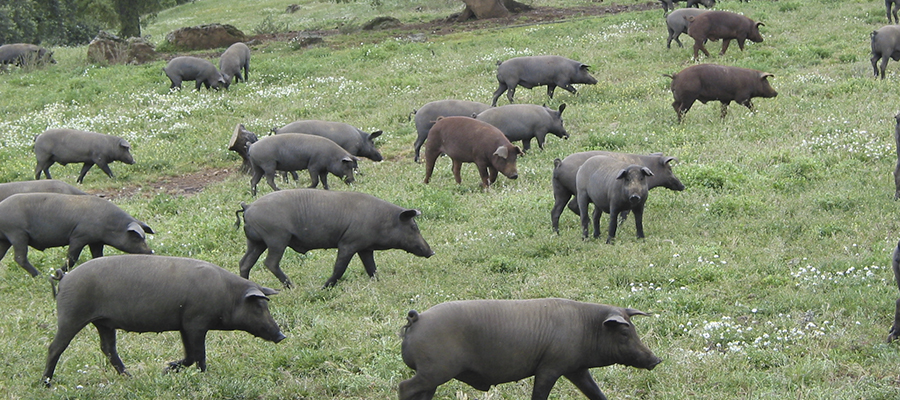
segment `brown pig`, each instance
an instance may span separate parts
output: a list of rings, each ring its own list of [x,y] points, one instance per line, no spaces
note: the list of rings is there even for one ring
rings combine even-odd
[[[749,18],[736,13],[725,11],[708,11],[689,19],[688,35],[694,39],[693,54],[695,61],[698,57],[698,52],[702,51],[708,58],[710,55],[705,46],[707,40],[723,40],[720,55],[724,55],[732,40],[737,40],[740,50],[743,51],[745,42],[748,38],[751,42],[761,43],[763,39],[759,31],[759,26],[765,26],[760,22],[756,22]]]
[[[426,175],[423,183],[429,183],[434,167],[435,161],[441,154],[445,154],[451,158],[453,163],[453,173],[457,184],[461,183],[460,171],[462,163],[467,162],[475,163],[482,180],[482,187],[487,188],[495,181],[499,172],[511,179],[518,179],[516,163],[517,156],[524,153],[518,146],[514,146],[499,129],[487,123],[468,117],[441,117],[430,130],[426,144]]]

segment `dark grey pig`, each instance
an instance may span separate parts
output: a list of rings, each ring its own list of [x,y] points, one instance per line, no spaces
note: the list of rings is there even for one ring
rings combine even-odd
[[[721,101],[721,118],[725,118],[727,111],[727,106],[733,101],[752,110],[753,106],[751,101],[753,97],[774,98],[778,93],[771,86],[768,78],[775,75],[756,70],[737,67],[708,64],[698,64],[686,68],[676,74],[666,75],[672,79],[671,88],[674,98],[673,107],[677,113],[679,124],[685,113],[689,111],[695,101],[705,104],[709,101]]]
[[[439,117],[462,116],[471,116],[476,115],[490,108],[489,105],[473,101],[455,100],[440,100],[427,103],[417,110],[412,112],[416,115],[414,120],[417,132],[417,138],[414,144],[415,150],[414,162],[419,162],[420,150],[426,139],[429,131],[433,126]]]
[[[644,207],[648,192],[648,185],[647,178],[654,175],[649,168],[602,155],[592,157],[583,163],[576,175],[577,197],[581,218],[583,238],[587,240],[589,232],[588,227],[589,222],[593,221],[594,238],[598,238],[600,234],[599,227],[599,219],[603,211],[610,214],[610,219],[606,244],[612,244],[617,230],[617,223],[616,216],[623,211],[629,210],[633,212],[638,239],[644,237],[642,221]],[[594,209],[592,214],[587,213],[590,202],[594,204]]]
[[[199,92],[201,85],[205,87],[208,91],[211,87],[217,90],[221,87],[224,86],[226,82],[223,76],[210,61],[192,56],[182,56],[171,59],[163,70],[171,82],[170,89],[175,88],[182,88],[182,81],[196,81],[195,89]]]
[[[589,66],[573,60],[559,56],[529,56],[509,59],[498,64],[497,77],[499,85],[493,96],[492,106],[496,106],[498,98],[506,91],[508,99],[512,104],[516,86],[520,86],[530,89],[536,86],[546,85],[548,96],[552,99],[555,88],[560,87],[574,94],[576,90],[571,84],[596,84],[597,80],[589,74]]]
[[[45,48],[36,45],[23,43],[7,44],[0,46],[0,65],[11,64],[18,66],[25,66],[35,64],[56,63],[52,56],[53,52],[49,51]]]
[[[686,9],[693,8],[698,9],[700,4],[707,8],[711,8],[715,6],[716,0],[686,0]],[[683,0],[659,0],[664,9],[664,17],[668,14],[669,10],[675,10],[674,4],[679,2]]]
[[[367,133],[347,123],[313,120],[300,120],[291,123],[281,128],[273,129],[274,134],[291,133],[301,133],[324,137],[329,139],[336,143],[352,155],[359,157],[369,158],[373,161],[382,161],[383,157],[376,148],[373,140],[380,136],[383,132],[378,130],[371,133]]]
[[[895,141],[895,148],[897,156],[897,161],[894,173],[895,183],[895,193],[894,200],[900,199],[900,112],[894,116],[896,122],[895,129],[894,137]]]
[[[684,8],[682,9],[676,10],[667,16],[666,21],[668,33],[667,44],[667,48],[670,48],[672,40],[675,40],[679,47],[683,47],[683,45],[679,38],[682,33],[687,34],[690,22],[689,18],[694,17],[706,11],[695,8]]]
[[[454,378],[482,391],[488,391],[491,386],[535,376],[531,400],[546,400],[559,377],[565,377],[589,398],[595,400],[606,399],[588,369],[616,364],[651,370],[661,362],[640,340],[629,317],[648,314],[633,309],[561,299],[547,298],[526,300],[479,300],[455,301],[439,304],[420,314],[413,310],[408,313],[408,324],[403,328],[402,357],[405,363],[417,372],[414,377],[399,383],[399,400],[431,400],[438,386]]]
[[[604,151],[589,151],[571,154],[561,161],[557,158],[554,163],[554,170],[552,176],[552,185],[555,201],[551,214],[552,227],[555,233],[559,233],[559,219],[568,202],[568,208],[576,214],[580,215],[577,200],[571,199],[577,193],[576,178],[578,170],[585,161],[594,156],[603,155],[633,164],[641,165],[650,169],[653,175],[646,178],[648,185],[648,190],[659,186],[676,191],[682,191],[686,186],[675,176],[670,163],[678,159],[674,157],[668,157],[660,153],[645,155],[619,153]],[[620,221],[628,213],[626,211],[619,214]]]
[[[238,42],[231,45],[222,55],[219,62],[219,68],[224,80],[224,87],[228,89],[233,80],[236,83],[243,81],[246,83],[250,67],[250,50],[248,46],[243,43]],[[243,79],[241,76],[241,71],[243,71]]]
[[[900,338],[900,298],[896,302],[895,315],[894,320],[887,339],[888,343]],[[900,290],[900,243],[899,241],[893,252],[892,257],[892,268],[895,279],[895,283]]]
[[[527,152],[530,148],[532,138],[536,139],[539,148],[543,150],[543,146],[547,133],[551,133],[561,138],[568,139],[569,136],[564,127],[561,115],[565,108],[566,104],[561,104],[557,112],[547,107],[529,104],[513,104],[491,108],[477,115],[476,119],[490,124],[498,128],[511,142],[522,141],[522,149]]]
[[[879,76],[879,69],[877,65],[878,60],[881,59],[880,68],[880,77],[884,80],[886,67],[889,59],[892,59],[896,61],[900,60],[900,26],[896,25],[889,25],[872,32],[870,36],[871,42],[871,62],[875,76]]]
[[[343,179],[348,184],[355,182],[354,172],[358,167],[358,159],[329,139],[314,135],[290,133],[265,137],[250,145],[248,153],[252,169],[251,186],[252,195],[256,196],[258,183],[264,175],[269,186],[276,191],[280,189],[275,185],[274,178],[276,171],[296,171],[308,169],[311,180],[310,188],[316,188],[321,180],[324,189],[329,189],[326,176],[329,172]]]
[[[898,18],[898,11],[900,11],[900,0],[885,0],[886,11],[888,22],[896,24],[900,23],[900,18]]]
[[[57,332],[49,347],[46,365],[42,381],[48,387],[60,357],[71,341],[88,323],[93,324],[99,333],[101,350],[119,374],[128,374],[116,348],[116,329],[142,333],[143,332],[179,331],[184,347],[184,359],[169,363],[168,370],[176,370],[196,364],[202,372],[207,369],[205,342],[209,330],[241,330],[263,339],[277,343],[285,338],[268,310],[268,296],[276,294],[276,290],[263,287],[208,262],[187,258],[135,255],[119,255],[89,261],[62,277],[56,299],[58,327]]]
[[[302,254],[314,249],[338,248],[332,276],[325,282],[324,287],[333,286],[343,275],[352,257],[358,254],[368,275],[374,278],[376,271],[374,250],[401,249],[420,257],[429,257],[434,254],[427,242],[422,237],[414,218],[421,214],[418,210],[406,209],[367,194],[355,192],[332,192],[309,189],[294,189],[267,194],[250,205],[242,204],[236,215],[243,211],[245,224],[244,231],[247,238],[247,251],[240,261],[239,268],[242,277],[249,278],[250,271],[264,251],[269,250],[264,264],[287,288],[292,287],[292,281],[281,271],[280,264],[285,249],[289,247]],[[235,227],[240,225],[239,215]]]
[[[114,161],[120,161],[130,165],[135,163],[130,151],[131,147],[127,141],[119,137],[93,132],[68,129],[50,129],[37,136],[35,140],[34,150],[37,161],[35,169],[35,180],[39,180],[42,172],[47,179],[52,179],[48,169],[55,163],[65,165],[69,163],[84,163],[76,182],[81,184],[84,177],[95,163],[109,178],[115,178],[108,164]]]
[[[76,264],[84,247],[89,246],[93,258],[102,257],[104,245],[109,245],[124,252],[146,254],[152,253],[145,240],[145,233],[154,233],[150,227],[130,215],[108,200],[93,196],[46,193],[24,193],[12,195],[0,203],[0,243],[0,260],[12,246],[14,250],[15,262],[33,276],[40,274],[28,260],[27,255],[29,246],[41,251],[47,248],[68,246],[67,261],[63,267],[64,271]]]
[[[34,181],[27,181],[13,182],[0,184],[0,201],[14,194],[23,193],[55,193],[77,195],[86,195],[86,193],[73,186],[61,181],[55,180],[38,180]]]
[[[456,184],[461,184],[461,163],[474,163],[482,180],[482,188],[487,189],[496,181],[497,175],[501,173],[511,179],[517,179],[518,175],[516,164],[518,156],[525,154],[518,146],[514,146],[499,129],[487,123],[468,117],[448,117],[439,119],[429,132],[426,148],[426,175],[423,183],[429,184],[437,158],[442,154],[446,154],[452,161],[452,168]]]

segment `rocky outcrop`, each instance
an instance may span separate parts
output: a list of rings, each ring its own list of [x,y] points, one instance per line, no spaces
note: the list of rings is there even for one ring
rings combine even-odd
[[[132,64],[141,64],[153,61],[157,59],[158,55],[153,45],[145,38],[134,37],[126,40],[104,31],[100,31],[96,37],[91,41],[88,47],[88,60],[95,63],[121,64],[125,63]]]
[[[181,28],[167,34],[166,39],[171,45],[178,49],[185,50],[199,50],[221,48],[226,48],[232,44],[245,41],[247,38],[245,34],[234,26],[226,24],[210,24],[197,26]]]

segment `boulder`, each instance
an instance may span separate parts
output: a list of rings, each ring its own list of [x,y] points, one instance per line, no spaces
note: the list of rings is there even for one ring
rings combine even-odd
[[[396,28],[402,26],[401,22],[398,18],[390,17],[383,16],[381,17],[377,17],[371,20],[362,26],[362,30],[382,30]]]
[[[234,26],[226,24],[209,24],[197,26],[181,28],[167,34],[166,39],[170,44],[179,49],[188,50],[199,50],[221,48],[226,48],[235,43],[247,40],[246,35]]]
[[[95,63],[121,64],[125,63],[132,64],[141,64],[156,60],[158,57],[154,47],[147,39],[135,37],[126,40],[104,31],[100,31],[96,37],[91,41],[88,47],[88,60]]]

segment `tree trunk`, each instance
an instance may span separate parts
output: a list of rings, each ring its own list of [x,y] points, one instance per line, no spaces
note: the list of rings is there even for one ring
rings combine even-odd
[[[245,173],[249,173],[251,168],[248,153],[249,145],[257,141],[257,136],[244,128],[243,124],[238,124],[235,128],[234,132],[229,144],[229,150],[237,152],[239,154],[243,161],[241,168],[241,172]]]
[[[114,0],[116,12],[118,14],[120,25],[120,30],[119,35],[121,38],[140,37],[141,35],[140,18],[140,11],[133,0]]]

